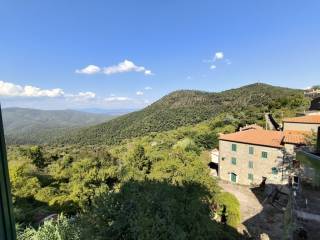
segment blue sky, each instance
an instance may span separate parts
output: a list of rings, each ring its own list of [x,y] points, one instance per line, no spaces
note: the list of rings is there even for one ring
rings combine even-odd
[[[15,106],[54,109],[100,107],[98,108],[139,108],[147,105],[172,91],[180,89],[196,89],[208,91],[219,91],[260,81],[276,85],[297,88],[303,88],[320,83],[320,1],[270,0],[239,0],[209,1],[195,0],[183,1],[171,0],[151,1],[143,0],[131,1],[67,0],[43,1],[39,0],[17,1],[1,0],[0,8],[0,99],[3,106]]]

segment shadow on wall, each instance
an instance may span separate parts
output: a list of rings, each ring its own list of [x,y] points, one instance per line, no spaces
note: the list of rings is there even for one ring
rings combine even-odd
[[[163,182],[146,180],[144,181],[129,181],[122,186],[119,192],[112,192],[95,199],[93,206],[87,209],[88,214],[84,214],[79,223],[82,229],[85,239],[137,239],[141,240],[154,239],[219,239],[223,240],[242,239],[243,237],[235,229],[217,222],[213,221],[210,215],[211,211],[211,207],[208,201],[209,195],[207,189],[198,183],[186,182],[178,186]]]

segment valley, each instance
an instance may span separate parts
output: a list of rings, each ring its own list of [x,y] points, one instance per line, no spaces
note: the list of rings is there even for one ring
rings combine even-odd
[[[195,92],[176,92],[138,112],[131,113],[92,127],[70,130],[67,135],[62,134],[55,139],[55,144],[30,145],[30,144],[9,145],[8,155],[16,220],[23,228],[29,225],[36,226],[47,216],[54,214],[64,214],[67,218],[77,216],[76,222],[70,227],[85,236],[94,236],[94,240],[106,234],[121,240],[124,236],[123,227],[132,231],[139,229],[138,235],[149,234],[163,238],[175,239],[178,234],[187,234],[191,237],[211,235],[219,233],[222,239],[239,239],[243,237],[236,229],[240,223],[240,204],[236,198],[219,187],[215,179],[210,176],[208,165],[211,160],[209,151],[218,147],[218,137],[220,133],[230,133],[247,124],[258,123],[261,127],[265,125],[264,112],[269,110],[278,120],[283,116],[294,116],[294,113],[305,110],[310,102],[300,90],[285,89],[262,84],[255,84],[241,88],[214,94]],[[228,228],[207,217],[211,214],[214,219],[219,220],[224,206],[227,206]],[[162,221],[172,224],[172,229],[162,230]],[[187,233],[191,223],[196,230],[194,233]],[[137,219],[135,223],[125,218],[128,214],[131,219]],[[145,128],[141,131],[130,132],[139,127]],[[187,207],[188,212],[175,210]],[[116,223],[107,228],[110,220]],[[149,219],[149,223],[144,223],[145,219]],[[115,131],[109,136],[111,129]],[[122,208],[128,209],[122,212]],[[177,234],[176,228],[180,229]]]

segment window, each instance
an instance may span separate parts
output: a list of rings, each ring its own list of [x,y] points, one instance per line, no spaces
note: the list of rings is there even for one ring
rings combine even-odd
[[[268,157],[268,153],[264,151],[263,150],[261,156],[263,159],[267,159]]]
[[[237,182],[237,175],[235,173],[231,173],[230,176],[230,180],[235,183]]]
[[[248,175],[248,179],[252,181],[253,179],[253,174],[249,173]]]
[[[234,165],[236,165],[237,160],[235,159],[237,158],[232,157],[231,159],[231,163]]]
[[[275,167],[273,167],[272,170],[272,174],[277,175],[278,173],[278,169]]]
[[[252,169],[253,167],[253,161],[249,161],[248,163],[248,167]]]
[[[236,144],[232,144],[232,151],[236,152],[237,150],[237,145]]]
[[[254,147],[250,146],[249,149],[249,154],[252,155],[254,154]]]

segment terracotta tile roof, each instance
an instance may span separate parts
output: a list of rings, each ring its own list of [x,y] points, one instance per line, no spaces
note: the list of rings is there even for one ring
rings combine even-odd
[[[286,118],[282,121],[284,122],[299,123],[307,123],[320,124],[320,115],[306,115],[308,116],[296,117],[290,118]]]
[[[287,143],[296,144],[304,144],[306,143],[306,139],[307,135],[310,135],[310,132],[304,131],[287,130],[285,131],[284,132],[284,138],[283,142]]]
[[[284,133],[279,131],[262,130],[258,129],[251,129],[253,130],[248,130],[236,132],[235,133],[227,134],[220,135],[220,140],[224,140],[229,141],[243,143],[258,145],[273,147],[279,148],[283,147],[283,145]]]

